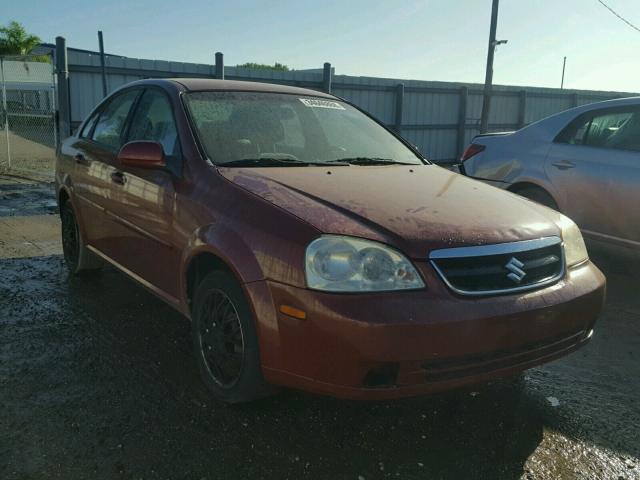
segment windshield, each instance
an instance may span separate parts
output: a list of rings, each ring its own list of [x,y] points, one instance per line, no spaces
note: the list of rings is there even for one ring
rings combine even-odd
[[[269,93],[243,92],[207,92],[190,93],[184,97],[201,143],[209,159],[216,164],[234,166],[298,166],[330,163],[334,165],[366,165],[394,163],[409,164],[423,164],[415,153],[381,126],[358,110],[343,102],[316,97]]]

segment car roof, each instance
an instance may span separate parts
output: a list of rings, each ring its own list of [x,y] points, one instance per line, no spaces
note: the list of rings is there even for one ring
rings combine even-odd
[[[590,103],[582,105],[578,108],[585,110],[598,109],[606,107],[612,107],[632,105],[636,105],[640,103],[640,96],[631,97],[619,98]]]
[[[586,104],[558,112],[534,122],[513,133],[519,136],[534,136],[542,141],[551,142],[568,124],[579,116],[593,111],[612,108],[640,105],[640,97],[628,97],[624,98],[613,99]]]
[[[327,93],[315,90],[286,85],[247,81],[225,80],[202,78],[172,78],[168,79],[150,79],[139,83],[149,82],[155,84],[169,82],[180,85],[186,91],[192,92],[203,91],[238,91],[257,92],[280,93],[315,96],[335,99],[336,97]]]

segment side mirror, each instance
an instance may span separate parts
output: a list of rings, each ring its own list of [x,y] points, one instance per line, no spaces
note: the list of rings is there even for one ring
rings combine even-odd
[[[166,161],[162,145],[160,143],[152,141],[133,141],[124,145],[118,154],[117,158],[122,165],[127,166],[152,169],[157,168],[162,168],[166,167]]]

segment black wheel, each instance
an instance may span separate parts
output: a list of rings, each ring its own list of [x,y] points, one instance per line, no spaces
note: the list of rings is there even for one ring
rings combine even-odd
[[[101,261],[91,254],[87,249],[81,235],[73,208],[68,200],[61,206],[61,232],[63,253],[66,264],[71,274],[78,275],[99,270],[102,265]]]
[[[194,349],[198,366],[204,381],[216,398],[228,403],[237,403],[250,401],[265,396],[272,390],[264,380],[261,370],[257,337],[249,306],[240,285],[230,273],[219,271],[215,271],[208,274],[201,280],[196,289],[192,317],[193,322],[192,326]]]
[[[515,193],[531,200],[544,206],[548,207],[557,211],[559,211],[558,205],[552,197],[547,192],[540,188],[532,187],[525,187],[521,189],[516,191]]]
[[[74,212],[68,201],[63,206],[61,212],[61,227],[62,245],[65,262],[72,273],[76,272],[79,261],[79,252],[80,248],[79,231]]]

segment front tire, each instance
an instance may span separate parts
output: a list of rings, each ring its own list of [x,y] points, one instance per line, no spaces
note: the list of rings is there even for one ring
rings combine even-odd
[[[70,273],[75,276],[98,271],[102,266],[102,262],[91,253],[87,248],[79,228],[74,209],[68,200],[61,206],[61,227],[62,245],[65,262]]]
[[[195,292],[192,314],[192,335],[197,364],[204,382],[216,398],[227,403],[238,403],[251,401],[265,396],[271,393],[271,388],[264,380],[261,369],[257,336],[249,305],[239,284],[231,274],[223,271],[212,271],[199,282]]]

